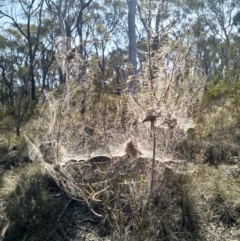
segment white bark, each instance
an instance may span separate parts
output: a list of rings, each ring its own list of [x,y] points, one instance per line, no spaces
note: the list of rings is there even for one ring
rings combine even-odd
[[[137,66],[137,52],[136,37],[135,20],[136,16],[136,12],[137,0],[127,0],[128,6],[128,27],[129,45],[129,60],[132,65],[133,69],[133,74],[137,73],[136,72]]]
[[[57,7],[57,13],[59,22],[60,32],[61,30],[61,35],[64,39],[66,36],[66,29],[64,21],[64,18],[62,14],[62,0],[60,0],[59,3],[59,5]]]

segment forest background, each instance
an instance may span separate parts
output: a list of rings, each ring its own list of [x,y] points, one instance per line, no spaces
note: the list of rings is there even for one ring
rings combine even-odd
[[[140,0],[80,0],[29,0],[8,1],[0,0],[0,20],[1,24],[0,45],[0,105],[1,183],[2,191],[0,196],[4,204],[1,208],[2,224],[1,228],[2,238],[6,231],[6,240],[68,240],[67,225],[63,218],[69,206],[79,207],[79,200],[85,203],[83,214],[92,222],[98,223],[101,236],[111,236],[111,240],[220,240],[239,240],[240,200],[237,195],[239,188],[239,164],[240,124],[239,120],[240,80],[240,2],[236,0],[219,1],[215,0],[172,0],[168,1]],[[90,166],[100,175],[92,175],[87,165],[80,170],[69,163],[73,154],[81,146],[81,155],[76,162],[84,159],[83,153],[89,153],[88,161],[93,160],[96,147],[100,154],[114,163],[103,176],[106,165],[93,162]],[[130,138],[122,154],[128,156],[129,145],[134,147],[133,157],[138,159],[140,154],[142,161],[121,165],[123,159],[119,155],[121,147]],[[159,158],[175,165],[160,167],[156,164]],[[34,162],[40,158],[46,162],[45,171]],[[179,160],[184,160],[190,166],[178,169]],[[51,219],[52,225],[48,225],[45,232],[40,227]],[[84,170],[81,181],[75,175]],[[52,150],[45,154],[49,142]],[[59,198],[52,200],[58,193],[62,193]],[[46,204],[45,211],[38,208]],[[160,214],[169,220],[159,219]],[[114,149],[120,150],[115,157]],[[119,174],[113,177],[112,171]],[[141,148],[147,149],[146,154]],[[138,183],[144,183],[144,188]]]

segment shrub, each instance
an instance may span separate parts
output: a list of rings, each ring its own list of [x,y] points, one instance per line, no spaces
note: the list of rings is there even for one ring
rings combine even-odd
[[[27,165],[22,167],[17,186],[14,192],[10,194],[7,200],[7,204],[6,211],[8,219],[13,223],[7,231],[5,239],[6,241],[33,240],[54,240],[51,235],[61,226],[61,222],[58,222],[58,218],[64,204],[64,200],[54,198],[50,195],[59,190],[53,184],[50,178],[42,173],[40,165],[35,164]],[[51,182],[51,187],[49,186]]]

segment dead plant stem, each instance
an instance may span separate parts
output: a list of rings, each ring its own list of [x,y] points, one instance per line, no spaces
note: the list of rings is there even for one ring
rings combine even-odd
[[[155,164],[156,148],[156,141],[155,126],[152,131],[153,131],[153,155],[152,162],[151,177],[150,186],[149,195],[145,206],[142,213],[142,218],[140,226],[141,237],[142,236],[144,220],[150,203],[150,198],[151,200],[154,184],[154,175],[155,177],[154,172]]]

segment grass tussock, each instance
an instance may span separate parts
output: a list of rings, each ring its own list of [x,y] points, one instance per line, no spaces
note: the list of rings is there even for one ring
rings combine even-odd
[[[238,184],[240,179],[233,176],[235,167],[225,165],[221,165],[217,168],[207,165],[203,165],[199,170],[197,188],[198,196],[198,200],[197,204],[200,215],[201,221],[201,231],[204,235],[204,240],[234,240],[234,236],[231,235],[237,230],[238,230],[240,226],[239,205],[240,200],[239,195],[240,189]]]
[[[41,165],[34,163],[25,165],[20,168],[14,168],[1,180],[2,184],[5,188],[5,192],[3,196],[3,200],[6,206],[4,212],[11,224],[8,229],[5,236],[5,241],[34,240],[60,240],[55,238],[56,234],[55,232],[62,226],[62,222],[58,219],[66,202],[66,198],[56,198],[56,194],[59,193],[59,189],[49,176],[42,172]],[[11,184],[11,188],[6,189],[7,184]]]

